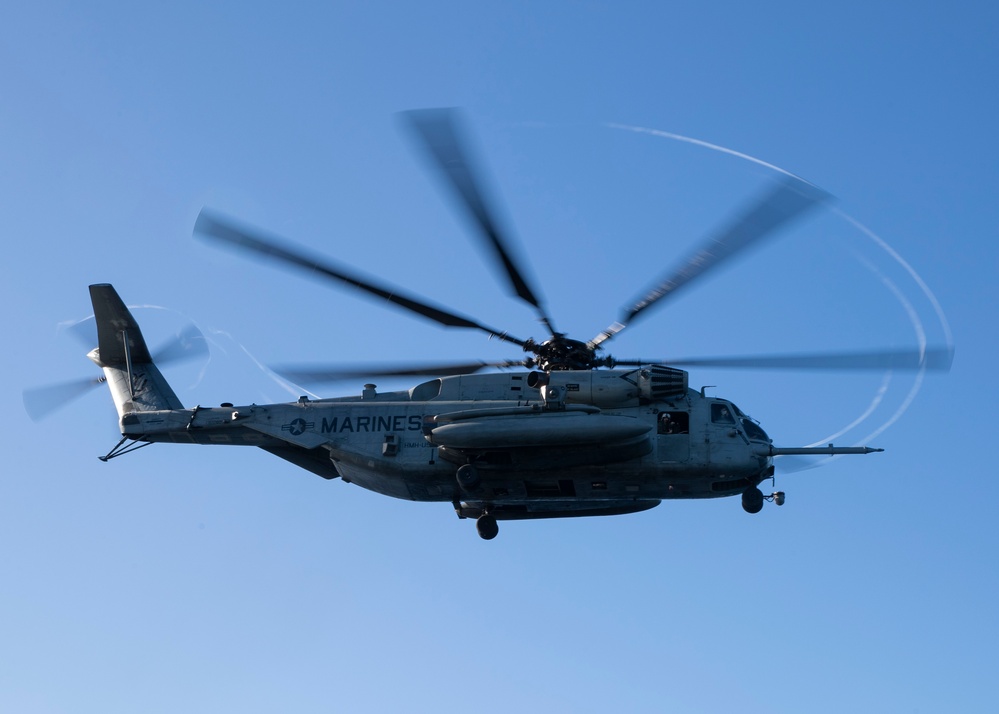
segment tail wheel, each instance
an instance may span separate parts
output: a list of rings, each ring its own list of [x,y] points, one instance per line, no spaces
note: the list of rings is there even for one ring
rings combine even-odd
[[[484,514],[477,519],[476,524],[477,531],[480,537],[485,540],[490,540],[495,538],[498,534],[499,528],[495,517],[489,514]]]

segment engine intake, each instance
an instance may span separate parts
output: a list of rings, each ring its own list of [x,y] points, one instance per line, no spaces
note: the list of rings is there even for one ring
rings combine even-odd
[[[652,365],[642,371],[639,384],[642,397],[651,401],[664,401],[686,395],[688,388],[688,375],[686,371],[659,365]]]
[[[651,365],[641,369],[623,370],[567,370],[548,373],[534,371],[527,378],[528,387],[542,389],[546,403],[550,401],[550,395],[560,394],[565,403],[589,404],[604,408],[611,408],[637,404],[641,402],[669,401],[686,395],[689,377],[685,371],[660,365]]]

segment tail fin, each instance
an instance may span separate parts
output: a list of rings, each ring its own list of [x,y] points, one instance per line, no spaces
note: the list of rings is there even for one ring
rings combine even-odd
[[[96,284],[89,287],[98,330],[98,347],[87,356],[102,368],[120,417],[129,412],[177,409],[182,409],[183,405],[153,362],[152,358],[137,323],[111,284]]]

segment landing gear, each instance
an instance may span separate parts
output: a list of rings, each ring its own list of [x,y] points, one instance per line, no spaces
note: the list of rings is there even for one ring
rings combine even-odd
[[[476,491],[481,482],[481,478],[475,466],[471,464],[464,464],[457,469],[456,475],[456,479],[460,489],[465,492],[471,493]]]
[[[487,513],[485,513],[476,520],[476,528],[479,535],[482,539],[489,540],[494,539],[498,534],[499,528],[495,517]]]
[[[747,513],[754,514],[762,510],[764,502],[764,494],[755,486],[745,490],[742,495],[742,506]]]
[[[477,534],[484,540],[492,540],[498,535],[499,529],[496,517],[488,510],[493,507],[491,503],[483,503],[479,502],[470,504],[463,502],[457,498],[452,502],[456,513],[460,519],[475,518]]]
[[[766,496],[756,487],[751,487],[742,493],[742,506],[747,513],[755,514],[761,511],[763,507],[764,501],[769,501],[774,503],[778,506],[782,506],[785,502],[785,493],[782,491],[778,491]]]

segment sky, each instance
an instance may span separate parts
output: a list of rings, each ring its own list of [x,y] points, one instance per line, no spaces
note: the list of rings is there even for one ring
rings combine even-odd
[[[5,462],[0,484],[0,710],[25,713],[352,711],[916,712],[996,710],[998,543],[994,521],[999,495],[987,412],[996,401],[999,144],[996,137],[999,11],[984,2],[701,3],[601,2],[72,3],[40,1],[5,8],[0,28],[0,225],[7,253],[0,268],[7,337],[2,353]],[[100,388],[38,423],[24,414],[23,389],[98,375],[67,325],[91,315],[87,285],[112,282],[156,346],[192,321],[209,337],[211,357],[164,371],[186,406],[294,400],[303,388],[279,384],[260,365],[302,362],[365,363],[517,358],[506,345],[470,331],[446,330],[347,292],[196,241],[191,230],[202,206],[211,207],[523,338],[543,336],[531,309],[511,297],[400,126],[399,111],[459,106],[496,203],[559,328],[580,340],[594,336],[715,229],[787,170],[835,197],[819,211],[644,317],[607,346],[615,356],[645,358],[955,346],[950,373],[798,373],[691,368],[690,385],[730,399],[761,422],[778,446],[871,444],[885,453],[777,467],[786,504],[749,517],[736,499],[670,503],[627,517],[503,523],[497,540],[485,542],[445,504],[406,503],[313,476],[265,453],[238,449],[157,445],[104,464],[97,459],[119,439],[111,396]],[[322,396],[360,394],[360,383],[307,387]]]

